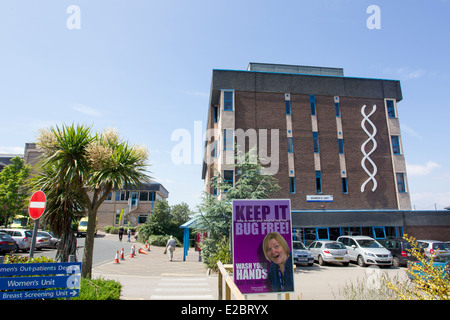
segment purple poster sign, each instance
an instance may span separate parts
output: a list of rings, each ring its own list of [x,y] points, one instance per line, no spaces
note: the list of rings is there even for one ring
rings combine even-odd
[[[294,291],[292,249],[291,219],[290,200],[233,200],[233,254],[234,282],[243,294],[252,294]]]

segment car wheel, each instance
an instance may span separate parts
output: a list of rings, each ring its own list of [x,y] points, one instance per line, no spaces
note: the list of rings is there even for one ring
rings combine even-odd
[[[318,261],[320,266],[324,266],[326,264],[322,256],[320,255],[319,254]]]
[[[393,260],[393,265],[396,267],[400,267],[400,261],[398,257],[394,257]]]
[[[368,265],[364,262],[364,258],[360,255],[359,257],[358,255],[357,261],[359,266],[361,267],[365,267]]]

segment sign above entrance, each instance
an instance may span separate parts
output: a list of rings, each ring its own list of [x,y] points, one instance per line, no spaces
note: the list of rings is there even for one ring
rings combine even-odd
[[[307,195],[306,198],[307,202],[333,202],[333,195]]]

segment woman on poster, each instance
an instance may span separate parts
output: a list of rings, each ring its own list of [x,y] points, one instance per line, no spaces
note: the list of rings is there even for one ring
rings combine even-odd
[[[294,291],[293,282],[293,265],[292,258],[289,247],[285,239],[277,232],[273,232],[267,234],[263,242],[263,249],[266,259],[272,262],[269,268],[268,277],[271,284],[273,292],[287,292]]]

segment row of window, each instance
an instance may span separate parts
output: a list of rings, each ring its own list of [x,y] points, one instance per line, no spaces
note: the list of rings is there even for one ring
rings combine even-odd
[[[316,193],[320,194],[321,192],[322,194],[322,176],[321,171],[315,171],[315,179]],[[291,193],[295,193],[296,191],[295,186],[296,182],[295,181],[295,177],[289,177],[289,192]],[[341,177],[342,187],[342,193],[347,194],[348,192],[347,178],[343,177],[342,179]]]
[[[225,111],[233,111],[234,90],[223,90],[223,105]],[[386,105],[387,113],[389,118],[396,118],[397,116],[395,108],[395,99],[386,99]],[[316,115],[316,100],[315,95],[310,95],[310,107],[311,115]],[[291,115],[291,99],[285,99],[285,110],[286,114]],[[341,109],[340,102],[335,102],[334,104],[336,117],[341,117]],[[214,122],[217,123],[220,115],[218,106],[214,106]]]
[[[405,174],[403,173],[396,173],[396,177],[397,189],[399,193],[403,193],[406,192],[406,187]],[[322,194],[322,176],[321,171],[316,171],[315,174],[315,179],[316,193],[320,194],[321,192]],[[295,193],[296,191],[296,186],[295,177],[289,177],[289,192],[291,193]],[[348,181],[346,177],[342,177],[341,179],[342,193],[347,195],[348,191]]]
[[[121,201],[128,201],[130,198],[134,200],[139,198],[139,201],[154,201],[159,200],[157,199],[161,197],[158,197],[156,192],[152,191],[115,191],[115,198],[114,198],[116,202]],[[112,201],[113,197],[113,191],[111,191],[105,201]]]

